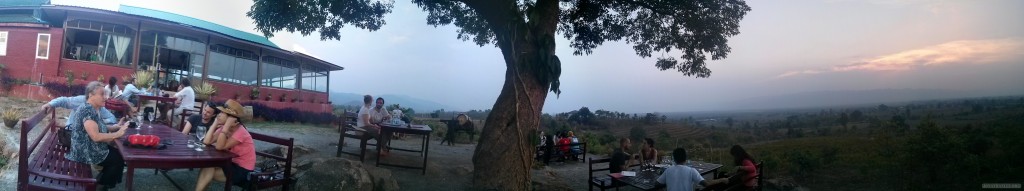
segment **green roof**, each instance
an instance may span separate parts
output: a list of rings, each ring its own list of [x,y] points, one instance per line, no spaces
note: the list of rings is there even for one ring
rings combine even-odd
[[[0,23],[22,23],[43,24],[48,24],[48,23],[33,16],[34,15],[20,14],[0,14]]]
[[[277,45],[273,43],[267,38],[263,36],[250,33],[227,27],[221,25],[206,21],[190,17],[172,13],[156,10],[132,6],[120,5],[119,10],[118,11],[123,13],[160,19],[178,23],[212,31],[247,41],[264,45],[280,49]]]
[[[0,0],[0,7],[5,7],[26,6],[40,6],[45,4],[49,4],[49,0]]]

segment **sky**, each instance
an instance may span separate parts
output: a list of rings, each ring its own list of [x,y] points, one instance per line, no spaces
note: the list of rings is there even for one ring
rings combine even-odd
[[[672,70],[660,71],[654,67],[655,58],[640,58],[625,42],[607,42],[590,55],[574,56],[567,40],[561,37],[557,42],[557,54],[562,62],[561,95],[549,94],[543,112],[564,112],[584,107],[626,112],[665,112],[714,110],[738,100],[805,92],[848,90],[897,89],[941,89],[975,92],[982,95],[1024,95],[1024,10],[1024,1],[1010,0],[955,1],[937,0],[810,0],[764,1],[747,1],[752,9],[740,23],[740,34],[729,39],[732,51],[726,59],[709,62],[710,78],[688,77]],[[343,71],[331,72],[330,91],[362,94],[400,94],[433,101],[461,110],[491,108],[502,87],[505,68],[498,48],[491,45],[480,47],[471,42],[458,40],[455,26],[432,27],[426,24],[426,13],[409,1],[396,1],[393,13],[385,16],[387,24],[380,30],[372,32],[352,27],[343,28],[342,39],[321,41],[318,34],[306,35],[278,32],[270,39],[282,48],[306,53],[344,67]],[[107,0],[109,4],[122,4],[155,9],[189,16],[257,34],[252,19],[245,16],[253,2],[246,0],[226,0],[216,1],[194,0],[157,1],[149,0]]]

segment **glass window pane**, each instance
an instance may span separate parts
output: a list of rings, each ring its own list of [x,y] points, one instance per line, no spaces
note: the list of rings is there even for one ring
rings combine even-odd
[[[192,54],[191,66],[191,70],[192,76],[197,77],[202,77],[203,66],[205,61],[205,56],[204,56],[200,54]]]
[[[48,34],[40,34],[38,35],[37,44],[37,48],[36,57],[38,58],[47,59],[49,54],[49,47],[50,35]]]
[[[208,78],[217,80],[230,81],[230,77],[233,75],[234,65],[234,57],[233,57],[218,53],[211,53],[210,57],[210,61],[209,66],[208,73],[209,71]]]

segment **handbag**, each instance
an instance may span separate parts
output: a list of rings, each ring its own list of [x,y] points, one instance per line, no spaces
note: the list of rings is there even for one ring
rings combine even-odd
[[[71,143],[70,125],[66,125],[66,126],[62,128],[58,128],[57,132],[58,140],[58,145],[66,147],[70,147]]]

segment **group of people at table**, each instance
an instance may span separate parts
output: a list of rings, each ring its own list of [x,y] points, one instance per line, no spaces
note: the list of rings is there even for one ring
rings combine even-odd
[[[673,150],[671,154],[674,163],[667,167],[657,179],[657,183],[664,184],[667,191],[692,191],[698,184],[705,187],[705,190],[751,190],[757,183],[753,177],[757,175],[757,169],[753,158],[747,153],[745,149],[738,145],[733,145],[730,149],[730,155],[734,158],[733,162],[736,167],[734,171],[731,175],[723,175],[724,178],[705,180],[698,170],[692,167],[687,165],[688,157],[686,149],[680,147]],[[631,154],[630,148],[633,148],[629,138],[622,138],[619,140],[620,148],[614,149],[609,166],[610,173],[620,173],[636,162],[647,164],[656,164],[658,159],[658,150],[654,148],[654,140],[649,138],[644,139],[644,144],[640,152]],[[639,158],[637,162],[633,160]]]
[[[71,110],[62,133],[66,133],[70,139],[70,149],[64,157],[69,160],[93,165],[99,172],[96,177],[99,190],[106,190],[114,187],[122,181],[125,162],[113,141],[125,136],[129,126],[128,119],[138,111],[138,96],[146,93],[132,84],[132,80],[126,80],[124,84],[125,88],[121,92],[116,78],[111,77],[107,84],[97,81],[89,82],[85,88],[85,95],[56,98],[40,107],[45,111],[56,108],[63,108]],[[203,190],[214,180],[227,183],[225,173],[232,173],[231,184],[243,186],[248,184],[247,175],[254,170],[256,161],[254,143],[243,122],[252,119],[251,113],[245,111],[244,107],[237,101],[232,99],[220,104],[210,102],[205,105],[199,115],[192,115],[183,125],[182,134],[194,134],[201,127],[208,127],[202,141],[206,145],[212,146],[218,150],[229,152],[235,155],[231,160],[233,164],[230,168],[215,167],[202,169],[199,173],[195,190]],[[195,94],[188,79],[183,79],[173,96],[178,106],[173,113],[180,113],[193,107],[195,103]],[[119,119],[105,107],[112,103],[129,104],[130,110]],[[168,121],[174,121],[172,113],[167,113]]]

